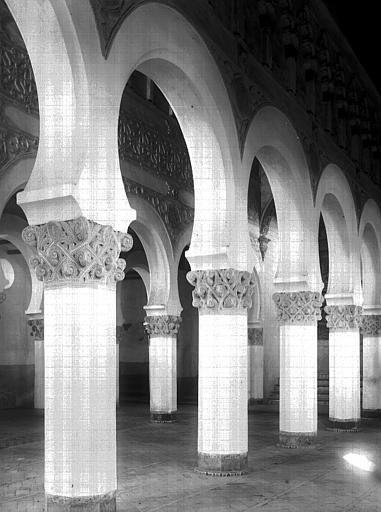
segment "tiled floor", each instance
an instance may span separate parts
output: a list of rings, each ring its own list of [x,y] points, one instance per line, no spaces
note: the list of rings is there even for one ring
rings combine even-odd
[[[228,512],[250,511],[289,512],[336,512],[340,511],[363,512],[381,511],[381,481],[371,474],[351,469],[341,457],[351,450],[368,454],[381,469],[381,420],[367,420],[360,433],[337,433],[324,430],[325,417],[320,418],[318,444],[315,448],[290,450],[278,448],[276,444],[278,423],[276,412],[266,410],[265,406],[249,411],[249,442],[250,474],[242,477],[213,477],[200,475],[194,471],[197,442],[197,409],[194,405],[181,407],[178,424],[153,424],[148,421],[148,406],[136,404],[122,406],[118,411],[118,510],[125,512]],[[35,411],[1,410],[0,416],[0,512],[42,511],[44,506],[43,489],[43,416]]]

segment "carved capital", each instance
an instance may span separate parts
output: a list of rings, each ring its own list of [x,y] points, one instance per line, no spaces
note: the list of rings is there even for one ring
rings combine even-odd
[[[192,291],[193,300],[192,305],[202,310],[214,310],[246,308],[250,308],[252,304],[252,295],[255,283],[253,276],[248,271],[242,271],[231,269],[207,270],[201,270],[188,272],[187,277],[188,282],[196,288]]]
[[[118,258],[121,251],[129,251],[132,246],[132,237],[126,233],[117,232],[110,226],[101,225],[83,217],[66,221],[53,221],[43,225],[29,226],[23,230],[22,236],[23,240],[34,248],[37,254],[31,260],[31,265],[35,268],[38,279],[44,282],[45,286],[55,286],[70,283],[84,284],[89,283],[99,283],[109,285],[114,285],[116,281],[123,280],[124,276],[125,260]]]
[[[144,321],[144,325],[147,333],[150,337],[157,336],[170,336],[175,337],[178,333],[178,332],[182,318],[178,316],[168,315],[161,315],[157,316],[146,316]]]
[[[286,292],[276,293],[273,295],[273,299],[277,308],[277,319],[280,323],[295,324],[305,324],[309,325],[315,323],[321,319],[321,312],[322,296],[319,292],[303,291],[298,292]]]
[[[360,326],[362,330],[364,336],[368,337],[373,336],[375,337],[381,335],[381,315],[363,315],[361,318],[361,324]]]
[[[45,319],[42,318],[38,319],[29,319],[27,323],[30,329],[29,333],[31,337],[32,337],[34,341],[43,341],[44,339],[44,320]]]
[[[362,309],[360,306],[352,305],[331,305],[324,308],[327,315],[326,318],[328,328],[334,330],[334,329],[339,330],[359,329],[361,322],[361,317]]]
[[[0,294],[0,304],[4,302],[6,299],[6,294],[2,292]]]
[[[251,346],[263,346],[263,329],[261,328],[248,328],[248,345]]]

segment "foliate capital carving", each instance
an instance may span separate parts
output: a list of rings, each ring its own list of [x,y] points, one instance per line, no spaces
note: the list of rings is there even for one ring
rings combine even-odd
[[[379,336],[381,333],[381,315],[363,315],[361,319],[361,324],[360,326],[364,335],[367,336]]]
[[[331,329],[341,330],[358,329],[361,324],[361,317],[362,309],[360,306],[352,305],[331,305],[324,308],[327,315],[326,318],[328,328]]]
[[[4,302],[6,299],[6,294],[2,292],[0,294],[0,304]]]
[[[29,335],[32,337],[34,341],[43,341],[44,339],[44,320],[45,319],[42,318],[38,319],[29,319],[28,322],[28,326],[30,329]]]
[[[321,307],[323,298],[320,292],[300,291],[298,292],[285,292],[275,293],[273,297],[277,310],[277,319],[280,323],[295,324],[313,324],[321,319]]]
[[[196,288],[192,293],[193,300],[192,305],[202,310],[215,310],[245,308],[250,308],[252,304],[251,298],[254,288],[255,283],[254,278],[249,272],[236,270],[231,269],[207,270],[200,270],[188,272],[187,277],[188,282]]]
[[[118,257],[121,251],[129,251],[132,246],[132,237],[126,233],[117,232],[110,226],[104,226],[83,217],[65,221],[53,221],[43,225],[29,226],[23,230],[22,236],[23,240],[34,248],[37,254],[31,258],[31,265],[35,268],[37,277],[47,285],[53,286],[69,283],[88,283],[92,282],[113,285],[117,281],[123,280],[124,276],[125,260]]]
[[[248,328],[248,345],[251,346],[263,346],[263,329],[261,328]]]
[[[159,315],[157,316],[146,316],[144,321],[144,325],[147,333],[150,337],[157,336],[177,336],[180,325],[182,319],[178,316],[168,315]]]

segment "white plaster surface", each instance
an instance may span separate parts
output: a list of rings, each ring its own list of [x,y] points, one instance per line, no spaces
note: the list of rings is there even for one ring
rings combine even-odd
[[[248,449],[248,417],[247,398],[248,394],[247,379],[247,312],[235,313],[209,314],[205,313],[199,314],[199,388],[198,411],[198,452],[213,454],[222,454],[245,453]]]
[[[54,495],[79,496],[102,494],[116,490],[116,375],[115,346],[115,290],[92,286],[68,286],[55,289],[45,289],[45,461],[45,493]]]
[[[151,412],[164,413],[170,413],[177,411],[177,392],[176,363],[177,359],[176,350],[176,337],[152,336],[149,342],[149,367],[150,389],[150,408]]]
[[[34,390],[34,408],[40,409],[44,408],[44,353],[44,340],[35,340],[34,344],[35,358],[35,367]]]
[[[355,420],[360,418],[360,352],[359,329],[351,330],[330,330],[329,337],[329,418],[337,420]]]
[[[381,335],[376,336],[364,336],[363,339],[363,409],[381,409]]]
[[[298,325],[282,324],[280,328],[280,405],[279,430],[286,432],[296,432],[313,433],[317,431],[317,330],[316,325]]]
[[[248,387],[249,398],[256,399],[263,399],[263,346],[248,346],[248,366],[249,370]]]

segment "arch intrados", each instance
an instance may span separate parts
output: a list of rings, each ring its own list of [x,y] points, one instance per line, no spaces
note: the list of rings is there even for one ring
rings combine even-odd
[[[269,105],[261,108],[255,115],[250,124],[246,136],[243,154],[243,167],[249,180],[252,163],[256,156],[265,170],[266,162],[275,157],[279,166],[278,171],[270,173],[270,166],[268,161],[266,175],[273,189],[276,179],[282,180],[288,190],[302,190],[306,198],[312,200],[312,193],[309,184],[310,182],[307,161],[297,133],[292,124],[285,114],[275,107]]]

